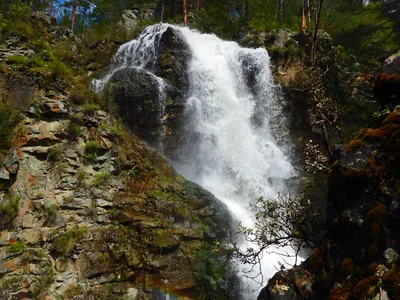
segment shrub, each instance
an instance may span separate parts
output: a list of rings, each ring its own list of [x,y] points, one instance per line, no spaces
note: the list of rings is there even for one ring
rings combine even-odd
[[[73,90],[70,94],[69,99],[72,103],[80,105],[88,103],[92,104],[95,103],[100,103],[100,100],[98,96],[95,92],[90,89],[91,78],[86,76],[79,76],[76,80],[75,85]]]
[[[7,253],[17,253],[23,251],[25,248],[26,247],[25,244],[20,242],[17,242],[7,247],[6,250]]]
[[[88,112],[93,112],[101,109],[101,108],[99,104],[91,103],[85,103],[82,107],[83,111]]]
[[[54,240],[52,250],[53,250],[63,255],[67,256],[71,254],[73,249],[75,246],[75,244],[84,238],[87,232],[87,228],[81,227],[83,228],[73,229],[68,231],[60,235]]]
[[[47,156],[47,160],[53,162],[57,161],[59,158],[60,154],[60,150],[56,148],[50,148],[48,151]]]
[[[62,62],[58,60],[53,62],[50,65],[51,75],[54,80],[57,79],[59,79],[71,81],[73,80],[73,71]]]
[[[18,211],[19,203],[19,197],[15,195],[10,192],[8,192],[8,196],[6,200],[4,202],[0,203],[0,229],[8,228],[17,215]]]
[[[96,141],[92,140],[86,143],[84,148],[85,154],[85,158],[89,159],[90,160],[95,158],[99,153],[102,148],[100,144]]]
[[[46,267],[41,267],[40,270],[40,276],[38,280],[36,281],[34,286],[33,293],[35,297],[35,299],[44,299],[44,297],[40,297],[40,295],[43,295],[45,291],[47,291],[52,283],[54,282],[54,269],[50,266]]]
[[[40,38],[33,41],[32,44],[37,50],[43,50],[50,51],[51,49],[50,43],[45,40],[41,38]]]
[[[25,66],[29,67],[30,68],[39,67],[43,68],[47,66],[46,62],[40,57],[38,56],[34,56],[26,61]]]
[[[12,133],[17,124],[21,121],[22,117],[20,112],[12,107],[12,105],[5,101],[0,102],[0,152],[7,152],[11,145]]]
[[[11,55],[6,58],[6,62],[9,64],[13,64],[21,66],[25,64],[27,62],[27,58],[25,56],[21,55]]]
[[[66,130],[67,132],[68,139],[71,141],[76,141],[78,138],[81,132],[81,127],[80,125],[75,123],[76,122],[71,121],[68,126]]]
[[[96,174],[95,174],[92,182],[92,186],[94,186],[98,187],[105,184],[110,178],[111,176],[112,175],[108,172],[101,172]]]

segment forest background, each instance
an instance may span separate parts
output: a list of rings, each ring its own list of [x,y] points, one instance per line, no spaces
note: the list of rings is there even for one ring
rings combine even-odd
[[[6,18],[7,12],[16,13],[15,9],[10,8],[17,3],[24,9],[42,10],[55,17],[61,26],[72,28],[75,34],[81,37],[83,42],[88,45],[93,44],[102,39],[115,39],[124,42],[132,38],[144,27],[155,22],[185,23],[204,32],[211,32],[227,39],[236,39],[245,33],[251,31],[263,32],[274,29],[287,28],[296,31],[307,29],[312,32],[316,29],[322,29],[331,35],[334,43],[340,50],[343,57],[350,57],[355,54],[359,61],[367,63],[377,63],[400,48],[400,1],[394,0],[243,0],[121,0],[117,1],[105,0],[0,0],[1,10]],[[123,11],[129,9],[138,9],[145,10],[156,7],[156,15],[146,20],[141,20],[136,33],[127,36],[118,25]],[[11,26],[0,19],[0,27]]]

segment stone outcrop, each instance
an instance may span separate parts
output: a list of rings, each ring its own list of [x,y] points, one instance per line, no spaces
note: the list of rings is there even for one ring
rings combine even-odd
[[[400,111],[398,107],[392,113],[384,115],[380,127],[364,129],[348,144],[342,150],[340,157],[332,166],[329,173],[329,212],[325,237],[312,254],[302,265],[293,269],[277,273],[269,282],[259,299],[287,299],[288,294],[293,299],[398,299],[400,295],[400,263],[398,254],[400,250],[398,243],[400,237],[397,229],[400,218],[399,192],[400,180],[398,172],[400,165],[399,149],[400,123]],[[282,293],[276,292],[279,287]],[[289,294],[295,291],[295,295]]]
[[[225,206],[216,200],[214,196],[175,173],[171,166],[145,142],[129,132],[111,113],[101,109],[99,104],[82,85],[78,86],[59,77],[54,77],[51,84],[44,85],[40,74],[33,76],[25,65],[9,65],[9,73],[0,73],[0,98],[21,111],[22,120],[13,131],[12,146],[6,154],[0,156],[0,299],[165,299],[166,295],[187,299],[237,298],[236,287],[229,286],[236,276],[231,274],[228,246],[230,235],[230,216]],[[122,89],[119,95],[121,114],[134,112],[138,126],[151,128],[151,122],[141,110],[147,109],[150,100],[157,96],[154,79],[143,72],[129,72],[122,70],[115,74],[115,84],[125,79],[133,83],[128,87],[138,101],[135,112],[123,110],[124,101]],[[35,50],[28,40],[23,43],[20,36],[9,34],[0,45],[0,57],[19,54],[19,44],[27,45],[24,56]],[[69,45],[75,45],[76,39],[49,25],[49,20],[40,14],[35,14],[33,22],[43,22],[52,43],[70,41]],[[180,45],[173,32],[165,41]],[[164,60],[163,68],[174,61]],[[14,35],[16,43],[9,42]],[[181,86],[173,92],[182,92]]]
[[[1,211],[15,209],[14,218],[5,223],[1,222],[0,269],[1,277],[0,284],[4,299],[26,296],[32,298],[49,296],[54,299],[57,295],[67,300],[71,294],[102,299],[100,294],[108,293],[108,298],[147,299],[158,299],[156,295],[160,290],[192,299],[203,293],[211,295],[221,287],[204,286],[204,279],[207,272],[199,258],[204,251],[213,251],[213,240],[229,238],[229,215],[225,207],[210,194],[176,174],[167,163],[144,142],[120,128],[116,128],[112,117],[104,111],[83,111],[78,107],[71,107],[65,98],[51,101],[44,96],[31,110],[37,111],[35,117],[27,113],[23,124],[15,130],[13,143],[14,147],[3,161],[1,181],[10,187],[10,192],[1,194]],[[72,113],[80,120],[78,125],[68,118]],[[67,135],[73,126],[77,128],[75,136]],[[220,255],[216,255],[214,259],[225,259]],[[17,206],[12,207],[13,201],[17,201]],[[222,279],[214,277],[215,282]],[[12,173],[14,180],[9,179]]]
[[[115,103],[120,114],[133,132],[143,138],[154,146],[158,146],[161,140],[163,144],[163,153],[173,159],[180,144],[180,126],[182,126],[181,117],[184,110],[183,100],[189,85],[187,72],[191,54],[189,47],[181,33],[170,26],[160,37],[156,51],[157,55],[154,67],[150,71],[164,80],[165,84],[161,86],[154,75],[142,69],[125,68],[117,71],[111,78],[106,88],[106,93],[111,101]]]

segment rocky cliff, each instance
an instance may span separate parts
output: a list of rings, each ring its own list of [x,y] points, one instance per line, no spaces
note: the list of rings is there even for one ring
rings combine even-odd
[[[229,253],[226,249],[230,236],[230,217],[225,207],[209,193],[175,173],[171,166],[145,142],[133,135],[120,124],[109,105],[101,101],[89,90],[79,65],[86,50],[81,48],[75,36],[70,33],[58,36],[59,29],[48,23],[47,17],[35,14],[28,20],[40,23],[39,39],[46,37],[48,44],[41,45],[42,53],[35,42],[16,33],[7,33],[2,40],[1,54],[5,62],[2,66],[0,79],[1,109],[6,115],[10,110],[18,115],[15,123],[1,123],[9,133],[1,155],[0,178],[0,298],[5,299],[164,299],[168,295],[185,299],[235,298],[235,275],[230,273]]]

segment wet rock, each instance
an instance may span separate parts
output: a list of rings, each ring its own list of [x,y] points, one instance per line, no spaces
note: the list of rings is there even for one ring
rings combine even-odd
[[[400,74],[400,52],[399,52],[390,56],[385,60],[383,65],[382,70],[385,74],[395,75],[396,74]]]
[[[183,94],[189,86],[188,78],[187,74],[188,66],[191,56],[190,49],[181,32],[169,27],[162,35],[159,42],[157,61],[157,67],[156,74],[168,80],[178,92],[178,96]]]
[[[19,165],[19,161],[18,150],[19,149],[15,148],[11,150],[10,150],[6,156],[3,160],[3,164],[8,171],[8,172],[12,174],[16,174],[18,171]]]
[[[389,248],[385,250],[383,254],[386,260],[389,265],[397,261],[397,260],[399,256],[397,252],[391,248]]]
[[[8,184],[10,179],[9,172],[4,168],[0,168],[0,185],[3,184]],[[0,187],[1,189],[1,185]]]
[[[132,10],[124,10],[122,14],[122,19],[120,23],[119,24],[125,31],[128,35],[129,36],[133,34],[137,26],[138,22],[138,18],[134,11]]]
[[[157,128],[161,122],[161,107],[158,83],[155,77],[144,70],[126,68],[118,71],[111,77],[108,88],[117,106],[120,115],[130,126],[135,133],[142,136],[147,136],[151,139],[157,132]]]

